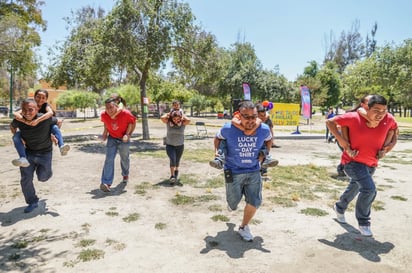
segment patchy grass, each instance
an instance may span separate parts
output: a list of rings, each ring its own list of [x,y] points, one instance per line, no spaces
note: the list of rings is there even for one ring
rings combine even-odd
[[[27,247],[29,243],[27,240],[19,240],[15,242],[14,242],[11,247],[13,248],[22,249]]]
[[[106,245],[110,246],[114,249],[118,251],[122,250],[126,248],[126,244],[119,242],[115,240],[111,239],[107,238],[109,239],[106,239],[105,244],[106,242]]]
[[[155,224],[155,229],[159,230],[163,230],[167,228],[167,224],[166,223],[162,223],[160,222]]]
[[[227,216],[219,214],[220,215],[215,215],[211,217],[212,220],[216,222],[218,221],[225,222],[229,222],[230,220]]]
[[[325,211],[317,208],[305,208],[307,209],[303,209],[299,212],[305,215],[314,216],[324,216],[329,214]]]
[[[96,240],[92,239],[83,239],[75,245],[78,247],[87,247],[91,246],[95,244]]]
[[[134,192],[135,194],[144,195],[147,193],[147,190],[150,190],[158,188],[158,187],[153,185],[149,182],[143,182],[135,186],[134,189],[135,190]]]
[[[375,200],[372,204],[372,208],[376,211],[385,210],[384,206],[385,204],[384,202],[377,200]]]
[[[137,213],[131,213],[133,214],[129,214],[128,216],[122,218],[123,221],[127,223],[133,222],[138,220],[140,217],[141,216]]]
[[[380,158],[380,162],[387,163],[385,164],[393,163],[405,165],[408,165],[412,164],[411,160],[409,156],[401,156],[401,154],[394,153],[390,153],[384,157],[381,160]],[[387,167],[394,169],[396,169],[397,168],[385,165]]]
[[[200,148],[198,149],[192,149],[192,152],[188,153],[184,153],[184,155],[183,156],[185,160],[188,160],[203,163],[207,163],[210,159],[211,161],[211,156],[213,156],[213,149],[210,149]]]
[[[91,225],[87,223],[85,223],[80,227],[86,232],[84,233],[89,233],[90,231],[90,229]]]
[[[209,206],[208,209],[213,212],[219,212],[223,210],[221,205],[214,204],[214,205]]]
[[[119,216],[119,213],[115,211],[109,211],[105,213],[107,216],[114,217]]]
[[[180,175],[179,179],[182,184],[189,185],[195,187],[199,184],[200,178],[193,174],[183,174],[181,175]]]
[[[205,195],[203,195],[196,197],[196,201],[201,202],[207,202],[217,200],[219,199],[219,197],[215,195],[209,194]]]
[[[406,201],[409,199],[401,196],[391,196],[391,199],[396,200],[402,201]]]
[[[171,199],[171,202],[176,205],[183,205],[192,204],[196,202],[195,198],[190,196],[182,195],[178,193],[177,193],[174,198]]]
[[[296,205],[296,202],[303,200],[308,200],[312,201],[321,199],[326,197],[330,199],[335,199],[338,192],[340,192],[347,183],[346,181],[342,181],[332,178],[326,167],[321,167],[311,164],[306,165],[286,166],[280,166],[270,169],[269,174],[272,178],[272,181],[263,183],[263,185],[266,196],[265,198],[271,202],[286,207],[291,207]]]
[[[103,258],[104,258],[105,253],[103,250],[95,249],[86,249],[84,250],[83,250],[79,253],[78,258],[80,261],[85,262],[93,260],[97,260]]]

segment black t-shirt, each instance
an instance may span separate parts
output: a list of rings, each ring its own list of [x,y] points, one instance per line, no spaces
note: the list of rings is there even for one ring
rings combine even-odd
[[[268,117],[264,123],[266,123],[269,127],[270,128],[274,127],[273,126],[273,123],[271,119]]]
[[[15,119],[11,122],[11,126],[20,130],[22,139],[25,141],[27,151],[31,151],[35,152],[44,153],[52,151],[52,143],[50,135],[51,133],[51,126],[58,123],[56,117],[52,117],[47,119],[34,126],[27,125]],[[41,116],[41,114],[38,114],[37,118]]]

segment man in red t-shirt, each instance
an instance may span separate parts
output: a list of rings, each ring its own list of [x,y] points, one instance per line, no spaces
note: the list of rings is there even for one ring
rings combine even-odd
[[[104,124],[104,130],[102,136],[104,142],[107,138],[106,151],[106,156],[102,173],[100,189],[105,192],[110,192],[110,187],[113,182],[114,176],[114,162],[117,151],[119,152],[120,157],[120,161],[123,179],[122,182],[127,184],[130,164],[129,154],[130,142],[130,138],[136,126],[136,117],[129,112],[128,110],[120,109],[114,98],[110,98],[105,101],[106,110],[101,115],[101,120]]]
[[[369,120],[375,121],[379,124],[375,127],[370,126],[370,122],[357,112],[351,112],[328,119],[326,123],[330,131],[338,141],[340,146],[345,148],[341,158],[341,162],[344,166],[344,170],[346,174],[350,179],[349,185],[334,206],[337,216],[337,221],[341,223],[346,223],[344,213],[351,201],[359,194],[356,204],[356,216],[361,234],[365,236],[373,236],[370,227],[370,218],[371,206],[376,196],[376,188],[372,176],[378,164],[378,154],[384,154],[390,151],[394,145],[383,146],[389,130],[397,130],[397,124],[393,116],[387,112],[387,102],[385,98],[379,95],[372,95],[368,103],[367,116]],[[349,128],[349,135],[350,143],[338,132],[338,126]]]

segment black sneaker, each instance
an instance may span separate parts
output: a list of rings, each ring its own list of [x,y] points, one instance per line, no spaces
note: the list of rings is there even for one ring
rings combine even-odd
[[[174,184],[176,181],[176,180],[175,176],[171,176],[169,180],[170,184]]]

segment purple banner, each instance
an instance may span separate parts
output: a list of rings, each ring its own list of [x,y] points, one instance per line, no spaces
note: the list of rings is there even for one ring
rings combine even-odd
[[[300,88],[301,92],[302,110],[302,114],[305,119],[310,119],[311,117],[311,104],[310,91],[308,87],[306,86],[301,86]]]
[[[247,83],[242,83],[243,90],[244,94],[244,100],[251,100],[251,94],[250,85]]]

